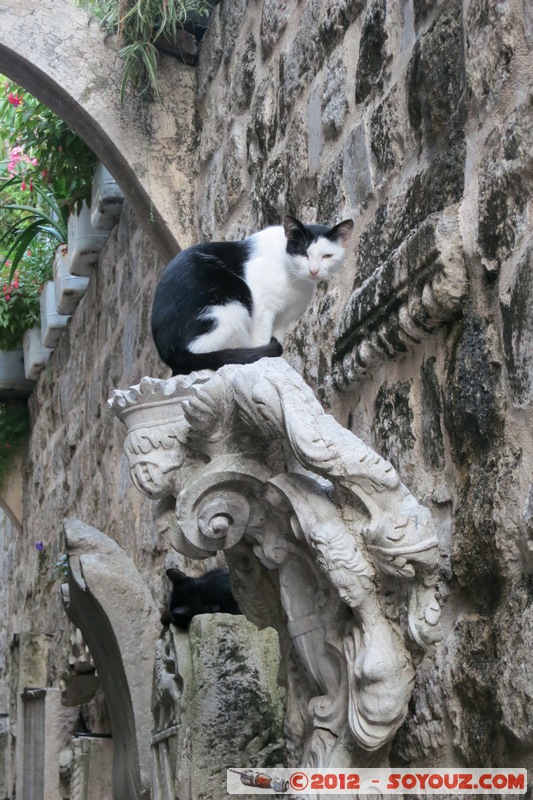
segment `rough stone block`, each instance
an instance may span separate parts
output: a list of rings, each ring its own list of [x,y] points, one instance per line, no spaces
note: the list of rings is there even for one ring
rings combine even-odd
[[[271,54],[282,36],[293,13],[295,5],[294,0],[265,0],[262,4],[260,30],[260,34],[261,52],[263,60],[266,60]]]
[[[329,61],[326,71],[323,89],[322,104],[322,123],[327,136],[334,137],[340,135],[348,110],[348,104],[345,91],[347,70],[341,53],[336,55]]]
[[[415,440],[412,428],[414,416],[412,408],[411,393],[411,385],[408,381],[394,384],[387,382],[380,387],[375,402],[374,417],[376,421],[374,431],[377,450],[399,470],[405,475],[405,461],[410,459]]]
[[[214,79],[222,62],[223,52],[223,25],[221,17],[221,13],[225,6],[219,5],[213,12],[210,17],[208,28],[200,46],[198,69],[198,88],[199,96],[203,98]]]
[[[201,615],[194,619],[190,628],[191,666],[191,687],[185,689],[182,725],[186,725],[191,737],[191,800],[205,800],[223,795],[226,781],[225,768],[232,766],[272,766],[282,763],[283,755],[281,745],[283,712],[280,691],[277,685],[278,653],[277,635],[272,628],[260,631],[243,617],[227,615]]]
[[[516,23],[508,3],[497,0],[475,0],[469,6],[465,21],[466,35],[466,68],[469,86],[480,108],[487,108],[495,104],[502,90],[511,78],[514,52],[518,40],[514,28]]]
[[[278,101],[274,77],[271,72],[263,79],[256,90],[247,126],[247,133],[248,167],[252,173],[257,164],[263,162],[273,147],[276,140],[278,125],[277,113],[278,109]]]
[[[494,337],[489,327],[484,319],[471,316],[465,323],[457,340],[449,366],[449,376],[447,384],[446,425],[456,457],[461,463],[468,463],[469,459],[477,460],[480,455],[488,452],[501,432],[502,418],[502,398],[500,382],[500,370],[493,344]]]
[[[25,688],[42,687],[47,686],[47,680],[48,660],[50,644],[50,637],[44,634],[27,632],[23,632],[17,635],[19,664],[18,673],[18,692],[22,692]]]
[[[351,24],[361,13],[365,7],[365,0],[326,0],[323,3],[323,12],[320,25],[320,37],[327,53],[331,53],[342,41],[344,35]]]
[[[327,168],[319,179],[318,190],[318,194],[317,215],[320,220],[336,220],[343,203],[342,181],[343,167],[343,159],[341,153]]]
[[[215,85],[211,91],[209,100],[210,112],[206,117],[199,133],[199,140],[198,157],[201,164],[210,160],[217,152],[221,144],[224,140],[227,134],[229,123],[227,109],[229,103],[227,87],[224,85]]]
[[[257,47],[255,38],[253,33],[250,33],[243,44],[237,51],[235,57],[235,65],[230,74],[230,84],[229,93],[231,114],[239,114],[249,108],[252,98],[255,86],[255,60]]]
[[[256,184],[252,198],[256,210],[255,215],[260,221],[262,228],[269,225],[280,224],[281,219],[287,208],[287,153],[283,154],[269,161],[264,173],[257,177]]]
[[[393,198],[388,204],[381,204],[377,209],[373,220],[361,234],[358,255],[358,283],[362,283],[397,249],[407,236],[419,227],[430,215],[456,203],[462,198],[464,186],[464,170],[465,148],[461,145],[435,157],[430,166],[419,173],[408,182],[406,191]]]
[[[373,91],[380,92],[383,87],[387,57],[386,46],[387,37],[386,26],[386,5],[385,0],[376,0],[368,7],[361,36],[359,58],[356,76],[356,91],[355,96],[357,104],[365,101]]]
[[[224,63],[228,64],[233,55],[236,43],[243,26],[243,22],[247,19],[249,13],[248,8],[249,4],[249,0],[235,0],[232,2],[222,6],[223,10],[222,17],[222,37],[223,59]]]
[[[283,55],[282,64],[280,95],[280,104],[282,108],[282,120],[285,125],[296,98],[305,85],[309,84],[318,73],[323,65],[325,56],[323,45],[320,38],[319,28],[322,10],[322,0],[308,0],[299,27],[289,50]]]
[[[2,707],[0,710],[0,798],[8,798],[12,797],[11,775],[11,742],[9,716]]]
[[[444,442],[442,428],[442,392],[436,371],[435,358],[430,358],[422,364],[420,379],[420,396],[423,451],[430,466],[436,470],[441,469],[444,465]]]
[[[504,125],[494,127],[484,144],[485,154],[481,161],[479,183],[479,214],[478,239],[480,251],[485,258],[499,265],[510,256],[520,240],[529,234],[528,219],[528,204],[533,191],[533,180],[531,173],[533,162],[533,109],[528,101],[518,107]]]
[[[309,95],[307,110],[308,114],[308,149],[309,169],[312,174],[317,172],[321,164],[321,160],[325,142],[324,130],[321,117],[322,101],[322,86],[317,82],[313,87]]]
[[[405,110],[407,103],[404,82],[395,85],[383,100],[375,108],[370,117],[370,147],[376,163],[378,175],[382,177],[389,177],[390,172],[402,165],[407,152],[414,151],[414,137],[406,119]]]
[[[497,693],[502,716],[502,725],[507,735],[521,748],[528,748],[533,736],[533,706],[532,702],[533,672],[533,661],[531,657],[533,646],[533,619],[531,613],[531,591],[526,580],[521,579],[513,584],[513,593],[497,628],[499,651],[508,655],[499,661],[496,674]]]
[[[422,140],[430,147],[439,142],[455,143],[462,138],[466,115],[465,90],[466,81],[463,48],[463,34],[461,22],[461,4],[456,0],[452,1],[441,14],[428,33],[417,40],[408,69],[408,108],[411,124]]]
[[[224,150],[221,154],[222,166],[219,180],[214,189],[215,198],[214,207],[216,221],[223,227],[224,222],[238,203],[245,190],[246,170],[245,166],[246,160],[245,154],[246,144],[241,132],[235,131],[229,139]]]
[[[533,343],[533,250],[531,247],[520,261],[513,276],[513,282],[501,299],[501,307],[503,322],[503,347],[509,387],[513,403],[517,408],[527,408],[533,400],[533,372],[532,365]]]
[[[297,207],[309,204],[315,207],[317,198],[316,177],[311,174],[310,166],[311,165],[308,116],[303,109],[294,115],[294,119],[289,129],[287,140],[287,178],[288,188],[287,197],[291,207],[285,209],[290,213],[294,213],[298,217]],[[303,216],[304,220],[311,221],[307,216]]]
[[[415,25],[418,27],[433,13],[447,4],[449,0],[414,0],[413,4],[415,17]]]
[[[450,716],[454,733],[454,744],[467,764],[490,763],[496,738],[496,699],[493,689],[494,637],[488,618],[472,614],[458,620],[454,633],[454,648],[450,656],[450,674],[454,695],[459,698],[460,704],[454,703]]]
[[[343,153],[342,178],[346,191],[347,198],[352,208],[358,211],[367,207],[368,202],[373,193],[373,187],[367,145],[366,134],[364,124],[360,123],[349,135],[344,146]]]

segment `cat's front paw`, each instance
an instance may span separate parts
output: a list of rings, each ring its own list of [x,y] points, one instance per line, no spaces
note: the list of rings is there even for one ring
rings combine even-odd
[[[269,348],[268,357],[277,357],[281,356],[283,352],[283,348],[279,341],[274,337],[272,337],[269,344]]]

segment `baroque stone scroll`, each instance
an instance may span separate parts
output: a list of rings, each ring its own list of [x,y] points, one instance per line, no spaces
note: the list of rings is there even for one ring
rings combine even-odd
[[[125,451],[136,487],[158,503],[156,514],[160,527],[168,531],[174,547],[183,555],[201,559],[223,550],[230,569],[233,588],[244,614],[260,627],[271,625],[279,631],[287,696],[287,723],[293,756],[309,766],[346,766],[358,752],[376,752],[389,742],[404,719],[413,684],[416,660],[438,637],[439,606],[435,594],[438,548],[431,516],[404,487],[393,467],[321,408],[309,387],[283,359],[264,359],[252,365],[227,365],[216,372],[204,371],[163,381],[149,378],[126,391],[116,391],[110,405],[127,429]]]

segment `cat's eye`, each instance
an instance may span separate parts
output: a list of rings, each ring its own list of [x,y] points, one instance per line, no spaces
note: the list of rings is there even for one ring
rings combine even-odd
[[[333,257],[333,254],[325,254],[321,257],[324,259],[328,259]]]

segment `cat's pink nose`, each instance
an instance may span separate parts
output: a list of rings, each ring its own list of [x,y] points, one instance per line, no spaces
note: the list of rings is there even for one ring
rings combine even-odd
[[[310,275],[315,276],[317,275],[319,270],[318,267],[314,266],[311,266],[310,265],[309,270]]]

